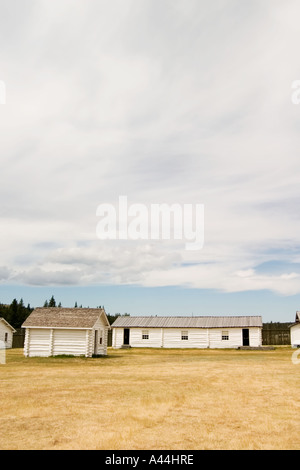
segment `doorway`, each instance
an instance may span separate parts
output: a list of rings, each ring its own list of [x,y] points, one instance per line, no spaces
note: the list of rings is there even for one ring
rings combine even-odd
[[[123,344],[125,345],[129,345],[130,343],[130,329],[124,328],[124,333]]]
[[[249,329],[244,329],[242,330],[243,346],[249,346]]]

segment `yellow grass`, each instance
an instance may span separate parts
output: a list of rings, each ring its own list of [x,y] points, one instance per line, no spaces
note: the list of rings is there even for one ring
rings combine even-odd
[[[1,388],[0,392],[1,414],[0,449],[104,449],[109,450],[128,449],[132,450],[149,449],[185,450],[204,449],[300,449],[300,365],[293,365],[291,358],[293,350],[289,348],[279,348],[273,351],[204,350],[115,350],[109,349],[107,358],[24,358],[21,350],[8,350],[6,365],[0,365]]]

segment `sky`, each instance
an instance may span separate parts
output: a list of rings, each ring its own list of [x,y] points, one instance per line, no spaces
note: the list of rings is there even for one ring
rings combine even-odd
[[[37,307],[52,295],[65,306],[73,306],[75,302],[92,307],[104,305],[108,313],[130,313],[134,315],[262,315],[264,321],[293,321],[300,304],[300,218],[299,151],[300,105],[293,97],[296,81],[300,79],[299,43],[300,39],[299,21],[300,7],[298,0],[255,0],[248,2],[233,0],[165,0],[161,2],[149,0],[2,0],[0,6],[0,82],[5,85],[5,102],[0,101],[0,228],[0,302],[9,303],[16,298]],[[98,237],[99,205],[107,204],[119,211],[120,196],[126,196],[130,207],[137,204],[148,209],[154,204],[204,206],[203,247],[187,251],[184,239],[104,239]]]

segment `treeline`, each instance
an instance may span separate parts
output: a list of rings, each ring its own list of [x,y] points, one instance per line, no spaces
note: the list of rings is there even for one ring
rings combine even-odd
[[[23,300],[17,301],[15,298],[10,305],[0,303],[0,317],[4,318],[12,327],[16,329],[20,328],[23,323],[29,315],[34,309],[29,304],[25,307]],[[57,302],[53,295],[49,300],[45,300],[43,307],[63,307],[61,302]],[[121,315],[120,313],[112,314],[107,313],[107,315],[110,325],[115,321],[117,317],[122,316],[129,316],[130,314],[126,313]],[[77,301],[74,304],[74,308],[83,308],[82,305],[78,306]],[[104,308],[104,306],[98,306],[95,308]]]
[[[16,329],[21,327],[22,324],[33,310],[29,304],[25,307],[23,300],[17,301],[15,298],[10,305],[0,304],[0,317],[4,318],[11,326]]]

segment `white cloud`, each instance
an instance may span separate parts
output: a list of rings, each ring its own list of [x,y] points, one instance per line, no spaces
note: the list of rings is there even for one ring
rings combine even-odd
[[[281,258],[293,263],[298,255],[299,221],[297,210],[300,193],[297,176],[300,168],[297,150],[300,107],[291,104],[291,83],[300,77],[296,62],[297,55],[299,4],[295,1],[250,2],[246,5],[236,1],[218,1],[211,4],[192,0],[160,3],[116,0],[108,1],[44,0],[30,3],[20,16],[15,16],[8,2],[4,2],[7,39],[3,48],[3,65],[0,78],[6,82],[7,104],[0,107],[2,180],[1,187],[0,240],[3,251],[2,264],[8,267],[2,277],[26,283],[53,284],[110,282],[149,285],[180,285],[229,291],[269,289],[285,294],[300,292],[298,276],[286,271],[276,276],[258,274],[255,266],[265,261]],[[96,207],[103,202],[115,203],[120,195],[127,195],[131,203],[203,203],[205,207],[205,244],[202,251],[189,253],[173,243],[108,243],[101,246],[96,239]]]

